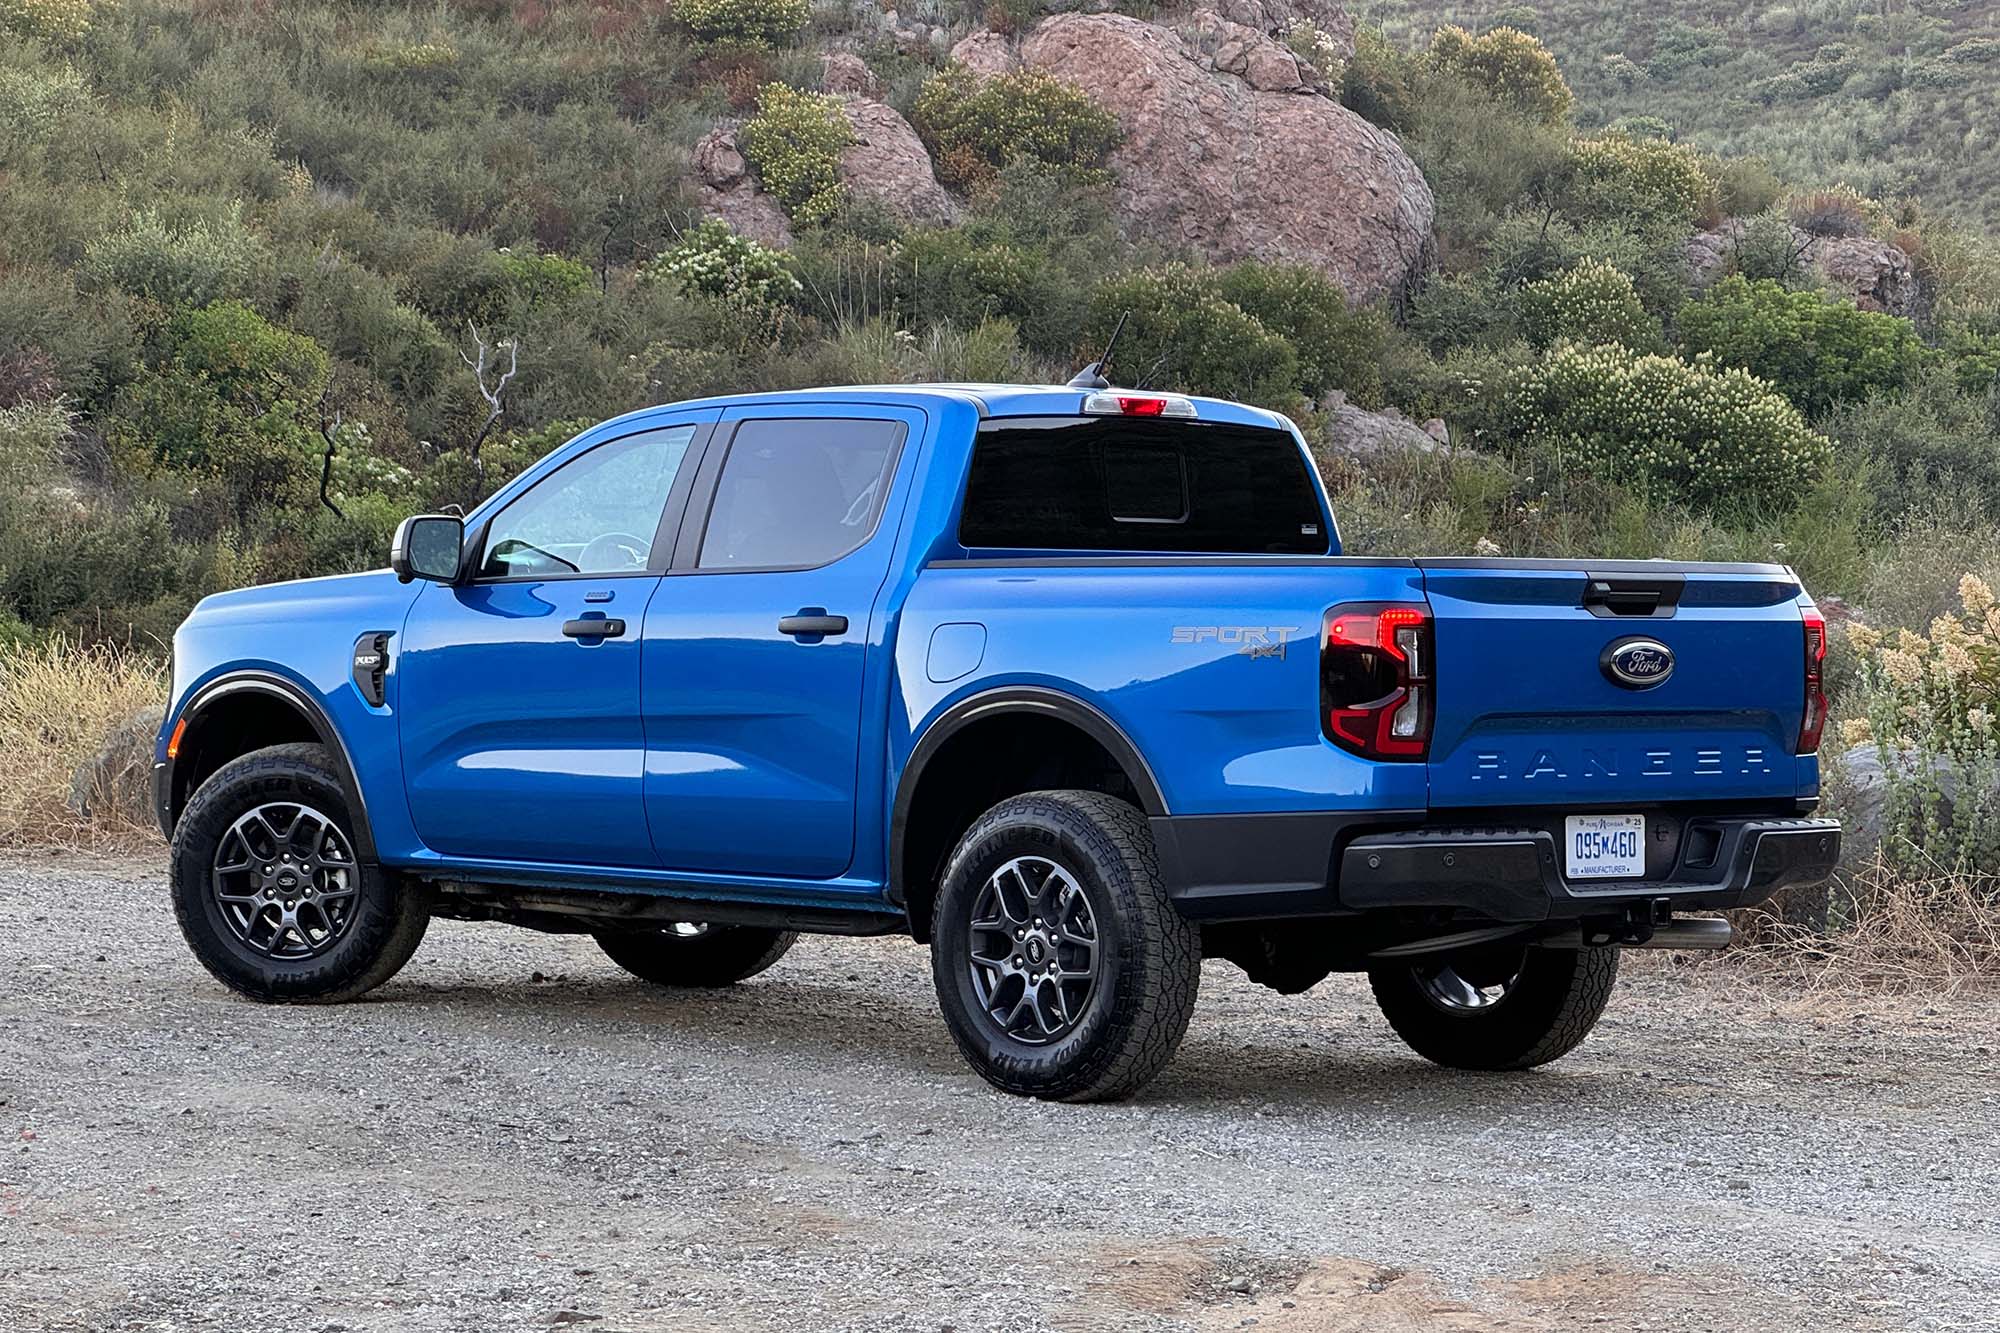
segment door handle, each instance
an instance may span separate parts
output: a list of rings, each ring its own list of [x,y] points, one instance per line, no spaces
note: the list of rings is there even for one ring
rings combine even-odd
[[[589,639],[616,638],[625,633],[625,620],[618,618],[586,617],[566,621],[563,626],[563,634],[572,638]]]
[[[845,634],[848,628],[848,617],[810,609],[779,619],[778,626],[780,633],[801,638],[820,638]]]

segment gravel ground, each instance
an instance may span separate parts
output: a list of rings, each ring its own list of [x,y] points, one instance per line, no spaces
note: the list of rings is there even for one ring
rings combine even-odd
[[[1992,1329],[2000,1326],[2000,1009],[1989,1001],[1773,997],[1727,970],[1634,959],[1593,1039],[1548,1071],[1506,1078],[1449,1075],[1409,1056],[1351,977],[1279,998],[1214,962],[1177,1063],[1138,1102],[1098,1108],[1039,1104],[994,1095],[958,1061],[935,1010],[923,954],[906,942],[808,939],[767,975],[722,994],[667,994],[625,977],[583,940],[440,922],[404,974],[362,1003],[335,1009],[262,1007],[234,999],[194,964],[177,936],[157,864],[17,854],[0,865],[0,1330],[251,1331],[770,1328],[1426,1330],[1655,1329]]]

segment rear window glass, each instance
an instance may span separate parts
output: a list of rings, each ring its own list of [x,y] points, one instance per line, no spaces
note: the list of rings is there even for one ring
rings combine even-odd
[[[1324,554],[1329,545],[1312,475],[1293,436],[1282,430],[1188,422],[1095,417],[998,420],[982,424],[977,435],[960,529],[960,543],[969,548],[1268,554]]]

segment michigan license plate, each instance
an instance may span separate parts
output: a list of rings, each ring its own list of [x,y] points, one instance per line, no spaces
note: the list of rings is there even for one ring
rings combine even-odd
[[[1641,877],[1645,872],[1645,818],[1641,815],[1568,816],[1565,825],[1567,874],[1570,879],[1599,879]]]

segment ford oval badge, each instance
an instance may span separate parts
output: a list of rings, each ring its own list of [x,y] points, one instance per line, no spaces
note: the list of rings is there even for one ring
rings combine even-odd
[[[1666,681],[1674,670],[1675,660],[1671,649],[1656,640],[1642,637],[1629,637],[1617,640],[1608,645],[1600,657],[1600,666],[1606,676],[1616,684],[1629,689],[1640,690],[1656,687]]]

